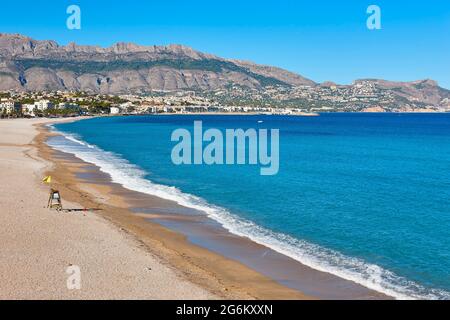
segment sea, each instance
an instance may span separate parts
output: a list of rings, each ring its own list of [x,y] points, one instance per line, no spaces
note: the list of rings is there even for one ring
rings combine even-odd
[[[63,135],[50,138],[48,144],[58,150],[72,154],[85,161],[96,165],[113,180],[126,188],[174,201],[183,206],[200,211],[232,233],[249,238],[317,270],[329,273],[399,299],[450,299],[450,114],[385,114],[326,113],[316,116],[248,115],[160,115],[103,117],[53,125],[53,129]],[[223,132],[227,129],[279,129],[279,169],[276,175],[260,175],[260,166],[251,164],[175,165],[170,154],[177,143],[171,140],[172,133],[179,128],[193,132],[194,121],[202,121],[203,129],[214,128]]]

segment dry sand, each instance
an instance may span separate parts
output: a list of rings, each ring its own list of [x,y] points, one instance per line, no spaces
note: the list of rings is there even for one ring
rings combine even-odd
[[[38,157],[38,149],[31,143],[39,131],[32,125],[50,120],[0,120],[0,244],[0,299],[197,299],[210,299],[219,297],[207,290],[187,280],[182,274],[147,250],[134,238],[97,214],[87,213],[57,213],[46,208],[49,187],[39,182],[52,164]],[[68,290],[67,285],[68,275],[65,270],[72,265],[79,266],[81,271],[81,290]],[[77,203],[64,203],[67,207],[80,208]]]

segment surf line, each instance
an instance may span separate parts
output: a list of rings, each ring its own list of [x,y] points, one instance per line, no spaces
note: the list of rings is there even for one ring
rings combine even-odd
[[[202,121],[194,121],[193,128],[193,136],[189,130],[182,128],[175,129],[171,135],[171,142],[178,142],[172,149],[171,156],[172,162],[176,165],[200,165],[204,164],[209,165],[260,165],[260,175],[276,175],[279,171],[279,129],[270,129],[270,141],[269,138],[269,129],[259,128],[260,129],[251,128],[244,131],[244,129],[225,129],[225,133],[218,129],[214,128],[209,128],[203,132],[203,125]]]

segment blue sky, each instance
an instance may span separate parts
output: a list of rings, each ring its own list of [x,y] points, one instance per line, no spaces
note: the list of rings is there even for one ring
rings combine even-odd
[[[285,0],[267,1],[261,0],[193,1],[152,1],[75,0],[33,1],[23,0],[1,3],[0,32],[25,34],[37,39],[53,39],[62,44],[74,41],[80,44],[92,44],[108,46],[116,42],[133,42],[146,45],[177,43],[187,45],[199,50],[228,58],[242,59],[284,68],[320,82],[328,80],[346,84],[358,78],[378,78],[407,81],[428,78],[437,80],[443,87],[450,88],[450,0],[410,1],[403,0],[289,1]],[[382,29],[371,31],[366,28],[366,8],[374,3],[382,9]],[[82,15],[82,30],[68,30],[66,26],[66,8],[72,4],[80,5]]]

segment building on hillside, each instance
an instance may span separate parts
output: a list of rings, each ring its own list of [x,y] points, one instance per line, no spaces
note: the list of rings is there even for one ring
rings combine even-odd
[[[157,112],[157,108],[156,106],[148,105],[141,105],[138,109],[140,113],[155,113]]]
[[[129,113],[136,109],[135,108],[134,104],[131,102],[125,102],[127,103],[123,103],[119,105],[119,108],[122,110],[124,110],[124,112]]]
[[[121,113],[121,109],[118,107],[110,107],[110,114],[114,115],[119,114]]]
[[[35,104],[24,104],[22,107],[22,113],[27,116],[34,117],[36,116],[35,112],[37,108]]]
[[[21,105],[17,102],[14,101],[10,99],[2,99],[0,102],[0,113],[12,114],[14,112],[21,112]]]
[[[40,100],[36,102],[35,101],[35,105],[38,111],[43,111],[55,108],[54,107],[53,104],[48,100]]]

